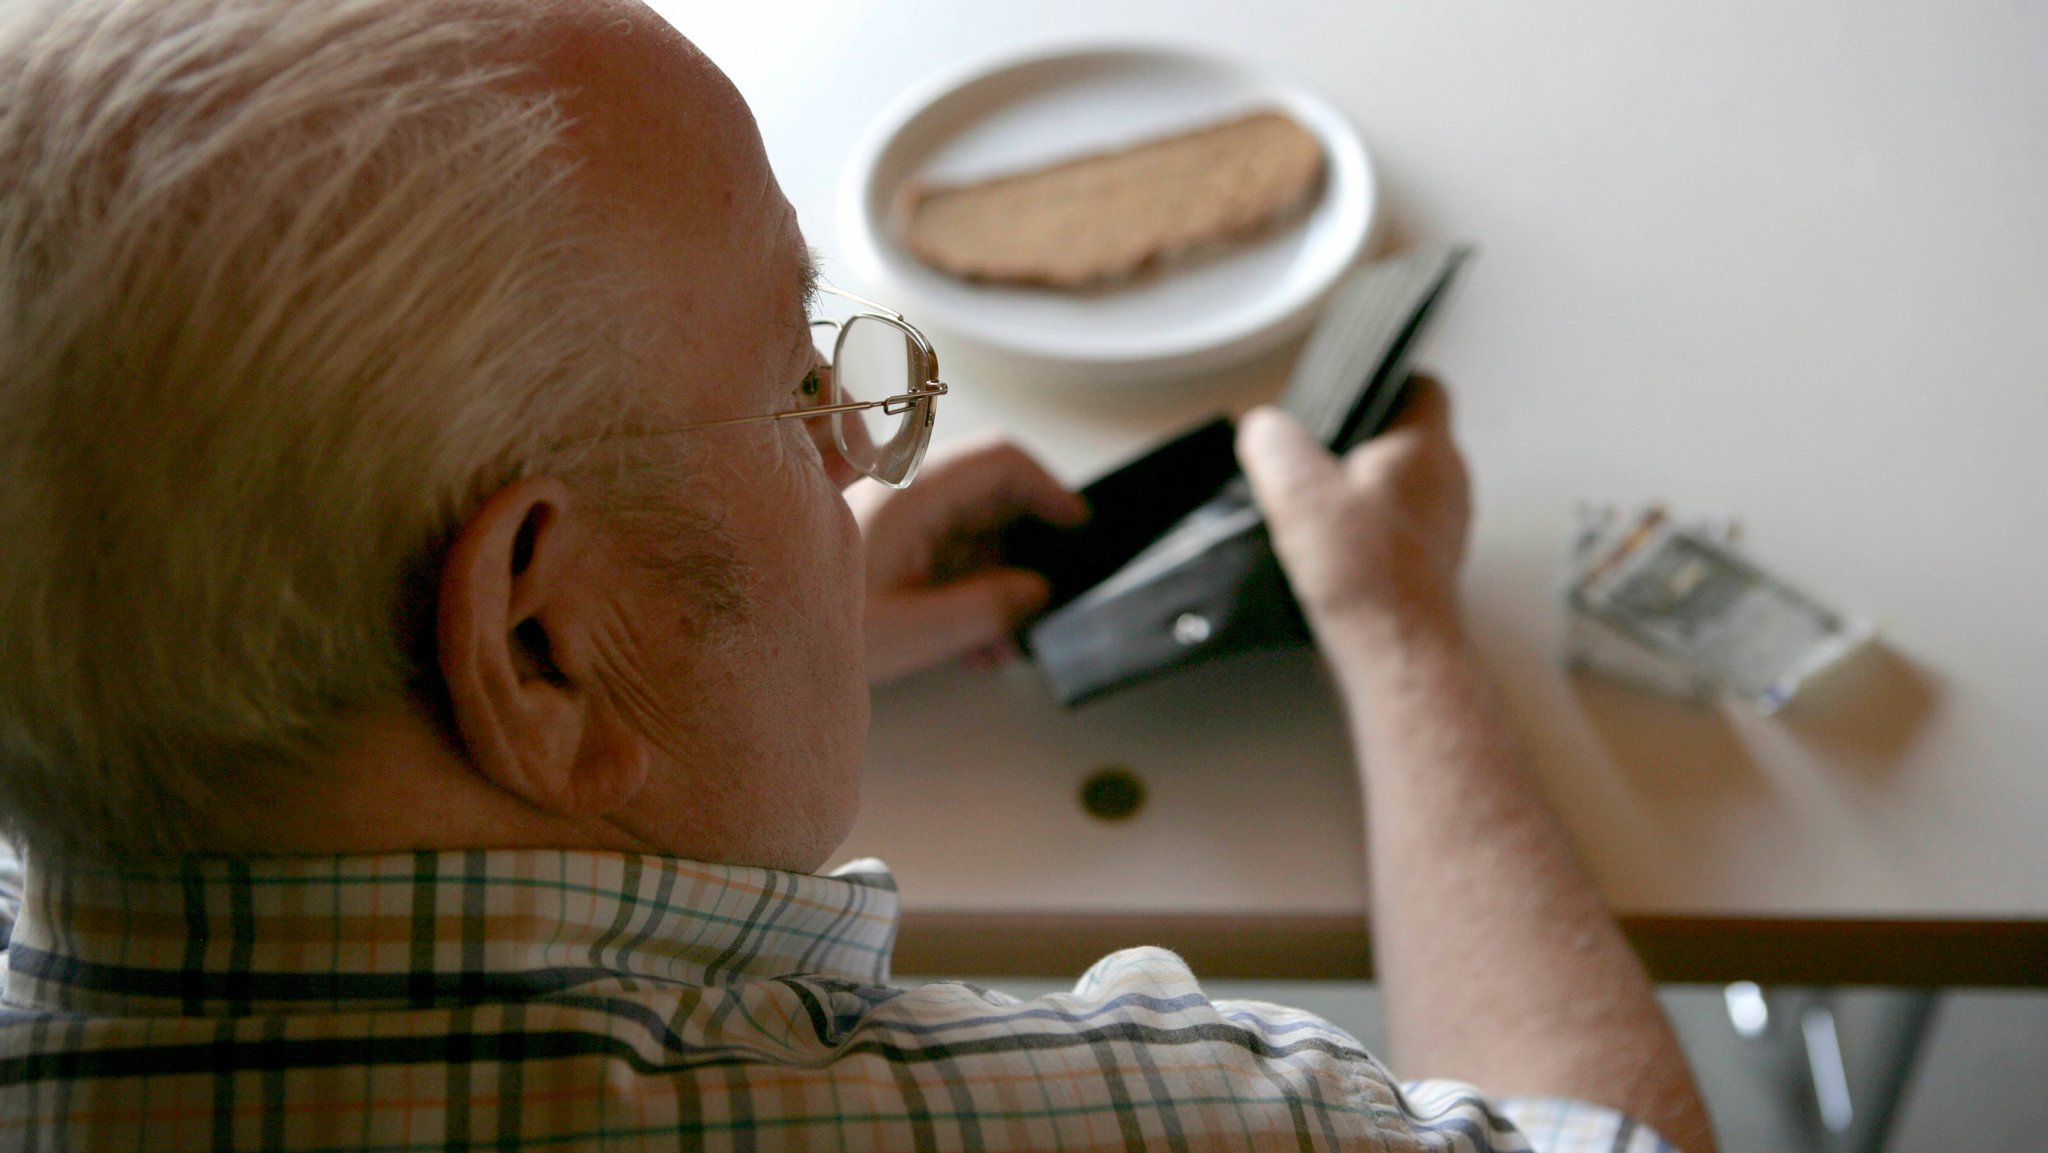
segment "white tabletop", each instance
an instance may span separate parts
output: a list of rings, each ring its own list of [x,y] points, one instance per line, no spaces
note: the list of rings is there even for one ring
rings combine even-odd
[[[1482,251],[1426,357],[1452,387],[1479,497],[1467,595],[1478,638],[1526,735],[1538,772],[1613,904],[1640,914],[2048,917],[2048,614],[2040,609],[2048,552],[2048,189],[2048,7],[1989,0],[1648,5],[1616,1],[1520,6],[1449,0],[1401,5],[1140,0],[772,2],[659,6],[731,74],[756,111],[776,170],[833,274],[835,196],[852,141],[890,100],[937,68],[1045,42],[1157,40],[1279,67],[1324,91],[1357,121],[1375,155],[1395,250],[1437,238],[1475,240]],[[1280,653],[1207,667],[1068,714],[1052,704],[1027,666],[990,676],[947,669],[878,695],[864,815],[845,850],[891,861],[913,910],[1356,913],[1365,903],[1356,790],[1339,720],[1312,656]],[[1554,573],[1577,497],[1656,498],[1735,514],[1764,565],[1884,627],[1888,648],[1832,694],[1774,718],[1667,702],[1560,671]],[[1288,352],[1196,381],[1087,390],[1009,378],[965,349],[940,345],[955,392],[941,406],[940,437],[1001,426],[1078,482],[1188,418],[1270,397],[1285,379]],[[1110,825],[1084,815],[1074,797],[1081,777],[1104,763],[1130,766],[1151,790],[1138,818]]]

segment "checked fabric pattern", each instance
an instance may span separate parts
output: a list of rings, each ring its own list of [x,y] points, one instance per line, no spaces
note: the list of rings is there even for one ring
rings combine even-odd
[[[859,862],[828,878],[605,852],[489,851],[331,858],[194,859],[163,873],[27,870],[0,852],[0,939],[8,942],[0,1011],[0,1150],[175,1150],[1222,1149],[1518,1150],[1530,1147],[1511,1117],[1527,1117],[1538,1149],[1646,1153],[1667,1149],[1654,1133],[1605,1108],[1556,1100],[1494,1103],[1456,1082],[1399,1083],[1352,1038],[1319,1018],[1270,1005],[1210,1001],[1176,955],[1143,947],[1105,957],[1067,994],[1023,1002],[958,982],[903,989],[887,984],[899,898],[880,863]]]

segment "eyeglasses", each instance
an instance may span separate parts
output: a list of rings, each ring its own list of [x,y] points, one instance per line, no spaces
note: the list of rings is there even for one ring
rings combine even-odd
[[[898,313],[857,295],[822,284],[818,292],[846,300],[863,309],[843,320],[814,319],[809,323],[822,361],[797,387],[797,407],[777,413],[697,423],[669,431],[678,432],[791,419],[829,419],[833,443],[846,463],[861,473],[895,489],[909,486],[928,448],[935,415],[935,399],[948,393],[950,387],[939,379],[937,358],[928,340]]]

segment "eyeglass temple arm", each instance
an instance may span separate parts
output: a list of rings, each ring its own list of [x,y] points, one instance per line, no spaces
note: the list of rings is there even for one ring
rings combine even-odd
[[[881,408],[893,415],[900,414],[902,407],[918,401],[948,395],[949,387],[944,381],[934,381],[926,389],[870,401],[864,401],[797,409],[763,416],[737,417],[691,425],[688,430],[792,419],[806,419],[831,414]]]

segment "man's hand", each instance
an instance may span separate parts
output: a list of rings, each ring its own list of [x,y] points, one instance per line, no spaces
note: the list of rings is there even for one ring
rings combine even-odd
[[[1333,667],[1360,755],[1375,966],[1384,996],[1392,1057],[1408,1077],[1448,1076],[1504,1096],[1565,1096],[1620,1109],[1693,1153],[1711,1153],[1713,1134],[1675,1037],[1660,1011],[1652,986],[1545,804],[1509,724],[1459,627],[1456,584],[1470,517],[1468,478],[1450,434],[1448,400],[1435,382],[1417,378],[1403,415],[1390,429],[1337,460],[1283,414],[1259,409],[1241,421],[1237,451],[1270,524],[1273,544]]]
[[[1236,450],[1269,523],[1274,547],[1307,614],[1326,642],[1359,628],[1377,631],[1418,622],[1448,623],[1456,617],[1457,579],[1470,519],[1469,481],[1451,434],[1448,396],[1434,380],[1416,377],[1398,421],[1339,460],[1314,441],[1290,416],[1270,408],[1254,409],[1241,420]]]
[[[1021,516],[1033,515],[1058,525],[1075,525],[1087,519],[1086,503],[1017,446],[990,436],[959,443],[934,452],[913,487],[895,491],[867,480],[847,489],[847,498],[863,530],[867,563],[866,653],[869,682],[880,685],[954,657],[1003,653],[1016,626],[1043,607],[1049,592],[1044,578],[1027,570],[1002,567],[995,548],[996,531]]]

